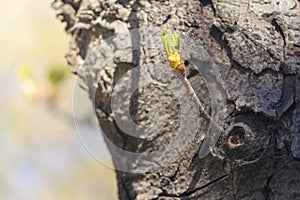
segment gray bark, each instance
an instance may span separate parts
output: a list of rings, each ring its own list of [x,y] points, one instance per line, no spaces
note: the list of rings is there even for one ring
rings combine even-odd
[[[196,52],[201,45],[207,51],[221,76],[226,94],[226,107],[223,127],[225,131],[221,136],[209,155],[200,159],[198,153],[204,138],[211,136],[205,135],[209,123],[202,116],[198,116],[199,129],[191,143],[185,144],[188,135],[180,136],[173,150],[161,156],[160,161],[169,160],[173,155],[176,159],[164,166],[151,170],[152,162],[138,159],[133,162],[131,158],[125,156],[108,145],[116,168],[127,166],[128,171],[143,166],[147,172],[131,173],[116,170],[120,199],[300,199],[300,45],[300,14],[298,1],[288,0],[277,1],[215,0],[173,0],[169,1],[139,0],[134,1],[128,0],[55,0],[53,4],[61,21],[66,22],[66,30],[72,37],[67,58],[71,71],[83,79],[91,98],[94,102],[98,119],[107,139],[115,145],[129,152],[141,153],[154,151],[170,142],[181,123],[179,118],[181,104],[171,91],[165,88],[163,77],[151,76],[153,68],[146,69],[145,73],[153,79],[153,83],[139,88],[131,97],[130,113],[133,120],[140,125],[151,125],[150,117],[158,121],[164,120],[165,115],[148,116],[156,108],[151,105],[161,104],[168,118],[157,136],[150,132],[150,138],[140,139],[127,134],[118,127],[112,115],[111,101],[113,88],[120,77],[128,71],[140,65],[165,59],[163,54],[147,53],[143,47],[128,54],[114,57],[111,63],[102,66],[118,50],[122,49],[122,40],[117,40],[115,47],[104,46],[108,38],[126,30],[143,27],[170,27],[181,32],[198,41],[198,45],[190,44]],[[206,106],[209,113],[210,100],[203,76],[192,71],[188,77],[199,98]],[[143,41],[144,32],[131,36],[134,41]],[[184,89],[174,83],[179,92]],[[188,146],[183,151],[177,152],[184,145]]]

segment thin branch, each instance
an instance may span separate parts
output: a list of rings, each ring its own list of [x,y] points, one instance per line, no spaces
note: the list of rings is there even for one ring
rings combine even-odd
[[[199,99],[194,90],[192,86],[186,77],[184,77],[184,82],[187,87],[188,91],[193,97],[193,98],[196,102],[200,109],[200,114],[211,123],[214,127],[218,129],[222,134],[225,133],[224,129],[220,126],[218,124],[215,120],[211,118],[211,117],[205,110],[205,108]]]

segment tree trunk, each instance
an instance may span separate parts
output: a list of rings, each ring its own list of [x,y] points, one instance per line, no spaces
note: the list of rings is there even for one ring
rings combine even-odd
[[[174,0],[166,1],[144,0],[55,0],[53,4],[61,21],[66,22],[66,30],[72,37],[70,48],[67,58],[71,71],[83,79],[94,105],[100,125],[104,132],[106,142],[111,153],[117,176],[119,199],[300,199],[300,21],[299,1],[287,0],[278,1],[224,0]],[[199,99],[205,105],[206,110],[225,132],[218,132],[215,125],[196,109],[197,105],[183,83],[183,78],[175,72],[170,70],[159,40],[161,27],[172,28],[182,34],[182,54],[190,71],[187,76]]]

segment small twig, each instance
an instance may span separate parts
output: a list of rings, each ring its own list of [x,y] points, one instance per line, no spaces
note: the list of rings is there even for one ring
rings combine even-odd
[[[200,109],[201,115],[211,123],[212,123],[214,127],[218,129],[221,133],[225,133],[224,132],[223,128],[218,125],[210,116],[205,110],[205,108],[200,101],[195,92],[193,88],[189,82],[186,76],[186,69],[183,58],[180,55],[180,34],[176,33],[177,32],[174,33],[168,29],[164,29],[162,32],[162,37],[161,37],[164,48],[167,55],[168,60],[170,63],[170,67],[175,70],[184,77],[184,82],[186,85],[189,92],[193,97],[196,101]]]
[[[205,108],[201,102],[200,101],[193,88],[190,83],[186,77],[184,77],[184,83],[186,84],[188,91],[193,97],[193,99],[195,99],[198,106],[199,106],[200,110],[200,112],[204,117],[206,119],[216,128],[222,133],[226,133],[225,132],[222,127],[219,126],[217,122],[213,119],[211,117],[205,110]]]

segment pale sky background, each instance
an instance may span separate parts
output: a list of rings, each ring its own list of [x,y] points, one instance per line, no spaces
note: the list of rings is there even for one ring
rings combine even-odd
[[[81,200],[111,200],[115,199],[117,194],[115,176],[113,170],[95,160],[86,150],[80,142],[72,117],[72,105],[73,87],[76,82],[74,75],[69,75],[67,79],[60,87],[55,112],[46,102],[29,100],[23,92],[18,72],[21,66],[26,65],[32,66],[37,79],[42,82],[45,78],[45,70],[53,65],[60,65],[67,68],[64,56],[68,50],[69,37],[64,33],[64,25],[55,18],[55,12],[51,7],[51,1],[32,0],[10,1],[3,1],[0,7],[0,22],[1,26],[0,37],[0,85],[0,107],[1,111],[0,118],[0,150],[1,154],[0,161],[0,199],[11,200],[20,199],[33,200],[37,199],[50,200],[64,199]],[[90,113],[84,109],[90,106],[85,93],[80,93],[83,110],[78,112],[78,117],[84,119],[90,117]],[[83,134],[90,132],[98,131],[96,122],[92,124],[79,124]],[[105,150],[105,145],[100,142],[99,149]]]

